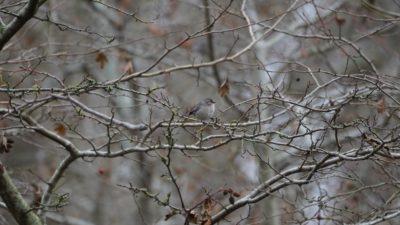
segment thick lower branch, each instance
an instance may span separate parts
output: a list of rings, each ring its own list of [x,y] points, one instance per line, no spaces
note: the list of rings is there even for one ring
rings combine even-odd
[[[22,27],[27,21],[33,17],[36,11],[38,6],[39,0],[30,0],[27,4],[13,20],[5,27],[3,32],[0,35],[0,51],[2,50],[5,45]]]
[[[43,225],[39,218],[31,209],[25,201],[13,183],[6,170],[6,169],[0,161],[0,195],[7,207],[9,211],[20,225]]]

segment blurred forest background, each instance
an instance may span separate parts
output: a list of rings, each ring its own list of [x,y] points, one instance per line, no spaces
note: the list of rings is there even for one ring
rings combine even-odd
[[[0,0],[0,197],[0,225],[61,224],[77,225],[226,224],[276,225],[293,224],[400,224],[400,142],[399,138],[400,96],[400,54],[399,42],[400,0],[84,0]],[[212,98],[216,103],[215,118],[205,121],[186,116],[189,109],[204,98]]]

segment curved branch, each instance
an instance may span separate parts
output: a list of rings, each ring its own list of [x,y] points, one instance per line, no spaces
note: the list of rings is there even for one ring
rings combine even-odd
[[[4,29],[4,30],[0,36],[0,51],[2,50],[5,45],[22,27],[26,22],[34,16],[39,5],[39,0],[30,0],[27,5],[23,8],[22,8],[20,12]]]
[[[25,201],[22,196],[13,183],[6,170],[5,166],[0,162],[0,195],[3,200],[9,211],[13,216],[16,221],[21,225],[43,225],[39,218],[31,209]]]

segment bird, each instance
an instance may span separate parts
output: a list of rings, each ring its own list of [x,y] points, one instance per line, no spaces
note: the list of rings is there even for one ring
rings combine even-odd
[[[189,116],[193,116],[201,120],[207,120],[213,117],[213,116],[215,112],[215,102],[213,99],[209,98],[206,98],[204,99],[194,106],[192,107],[188,113]]]

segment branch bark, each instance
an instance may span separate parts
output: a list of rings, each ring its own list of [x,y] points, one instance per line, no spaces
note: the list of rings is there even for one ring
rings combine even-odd
[[[20,225],[43,225],[39,218],[31,209],[25,201],[13,183],[6,170],[5,166],[0,162],[0,195],[7,207],[9,211]]]
[[[0,36],[0,51],[4,48],[5,44],[19,31],[26,22],[34,16],[37,9],[39,5],[39,0],[30,0],[26,6],[22,8],[20,12],[4,29]]]

